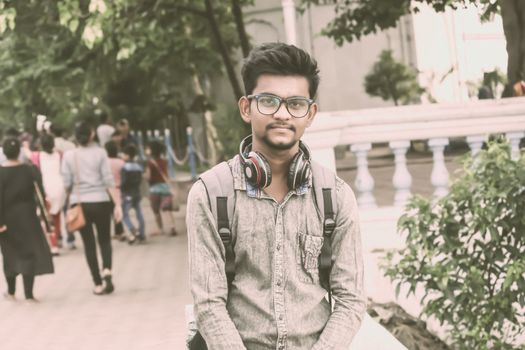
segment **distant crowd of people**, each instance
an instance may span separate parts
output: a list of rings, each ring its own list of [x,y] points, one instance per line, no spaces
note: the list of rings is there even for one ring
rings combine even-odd
[[[138,159],[138,146],[130,131],[130,124],[125,118],[113,125],[106,114],[101,114],[99,125],[86,121],[75,124],[74,136],[71,140],[66,137],[63,129],[49,123],[34,135],[11,128],[5,131],[0,156],[0,244],[7,287],[4,298],[15,299],[16,277],[22,274],[25,297],[29,302],[34,302],[33,288],[35,276],[54,272],[52,256],[59,256],[61,248],[75,249],[75,231],[67,229],[69,209],[79,205],[82,216],[78,231],[81,237],[87,262],[94,283],[93,294],[100,295],[112,293],[115,288],[112,281],[112,232],[115,239],[132,244],[145,243],[148,235],[163,234],[176,236],[172,189],[170,184],[164,144],[159,140],[149,140],[145,152],[147,159]],[[158,230],[147,232],[141,203],[143,196],[147,192]],[[102,258],[102,266],[98,265],[97,244]],[[136,220],[132,220],[131,214],[132,208],[135,213]],[[144,179],[150,185],[146,191]]]

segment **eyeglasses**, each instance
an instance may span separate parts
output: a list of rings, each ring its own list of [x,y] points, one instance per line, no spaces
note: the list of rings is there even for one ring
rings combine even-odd
[[[257,108],[260,113],[264,115],[272,115],[276,113],[284,102],[287,110],[292,117],[297,118],[303,118],[308,114],[310,107],[315,101],[304,97],[296,97],[282,98],[278,96],[270,94],[259,94],[255,95],[247,95],[248,100],[255,99],[257,103]]]

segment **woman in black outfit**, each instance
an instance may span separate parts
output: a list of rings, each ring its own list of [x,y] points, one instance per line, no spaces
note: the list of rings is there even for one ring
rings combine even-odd
[[[20,151],[20,142],[15,138],[7,138],[3,144],[3,151],[7,159],[0,168],[0,245],[3,258],[3,266],[8,288],[5,298],[15,300],[16,275],[22,274],[24,287],[25,297],[28,301],[34,302],[33,288],[35,276],[54,272],[51,253],[37,214],[35,196],[35,183],[43,194],[43,188],[40,174],[35,167],[21,163],[18,159]]]

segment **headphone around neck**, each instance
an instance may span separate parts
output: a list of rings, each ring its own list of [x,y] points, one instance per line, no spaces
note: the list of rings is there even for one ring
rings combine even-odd
[[[252,134],[241,140],[239,153],[244,174],[248,182],[253,186],[262,189],[270,185],[272,178],[271,173],[271,169],[267,160],[260,152],[252,151]],[[305,183],[309,177],[311,172],[310,162],[311,160],[310,151],[306,145],[300,141],[299,144],[299,152],[293,158],[289,167],[287,183],[290,189],[296,189]]]

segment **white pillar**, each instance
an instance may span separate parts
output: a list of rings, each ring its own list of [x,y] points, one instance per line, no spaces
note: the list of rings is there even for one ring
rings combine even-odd
[[[356,188],[358,191],[358,198],[357,198],[360,208],[373,208],[377,206],[373,193],[374,181],[368,169],[367,153],[371,148],[371,143],[365,143],[363,144],[355,144],[351,146],[351,151],[355,153],[357,160],[357,173],[355,183]]]
[[[410,145],[410,141],[391,141],[389,145],[395,156],[395,171],[393,177],[393,184],[396,191],[395,193],[394,206],[404,206],[411,195],[410,189],[412,182],[412,177],[407,168],[406,153]]]
[[[513,160],[517,160],[520,156],[520,151],[519,147],[520,141],[524,136],[525,138],[525,132],[508,132],[507,134],[506,132],[506,137],[509,141],[511,146],[511,155]]]
[[[448,184],[449,174],[447,169],[445,165],[444,152],[445,146],[449,144],[449,140],[446,138],[437,138],[435,139],[430,139],[428,143],[433,153],[433,168],[431,176],[431,182],[435,188],[434,195],[439,198],[445,196],[448,192]]]
[[[281,0],[282,5],[284,22],[286,37],[286,44],[297,45],[296,14],[296,9],[295,5],[294,0]]]
[[[476,135],[472,136],[467,136],[466,139],[469,146],[471,150],[472,157],[476,156],[481,150],[482,146],[486,139],[486,136],[482,135]]]

